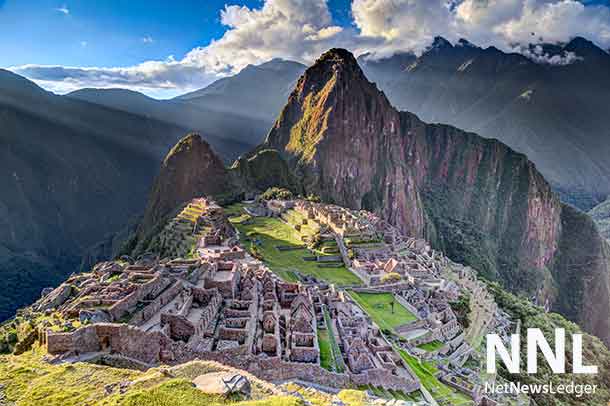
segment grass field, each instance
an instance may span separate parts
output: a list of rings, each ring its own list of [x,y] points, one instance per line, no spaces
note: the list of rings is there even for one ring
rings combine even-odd
[[[399,349],[398,351],[401,356],[420,380],[422,385],[424,386],[439,403],[443,400],[448,401],[451,406],[466,406],[473,405],[473,401],[465,395],[453,389],[439,381],[434,375],[434,374],[438,372],[437,368],[430,362],[421,361],[407,353],[406,351]]]
[[[382,329],[391,331],[398,326],[403,325],[416,320],[416,317],[404,307],[396,301],[390,293],[358,293],[350,290],[349,294],[369,315],[378,326]],[[394,302],[393,311],[390,303]]]
[[[332,352],[331,345],[327,331],[318,329],[318,340],[320,352],[320,365],[324,368],[330,371],[335,371],[335,365],[334,358]]]
[[[325,307],[323,311],[324,315],[324,319],[327,327],[327,335],[329,342],[331,353],[336,371],[341,373],[345,371],[345,365],[341,351],[338,345],[332,332],[332,324],[330,316],[327,309]]]
[[[316,262],[303,260],[304,257],[312,256],[311,252],[305,248],[286,251],[277,250],[277,246],[299,246],[303,245],[299,234],[290,226],[276,218],[260,217],[251,218],[252,224],[242,224],[248,217],[244,213],[242,207],[233,205],[227,208],[227,213],[231,215],[230,220],[240,232],[243,244],[251,252],[256,251],[261,255],[263,260],[271,270],[287,281],[296,281],[295,271],[307,275],[313,276],[321,280],[340,285],[357,285],[361,283],[360,279],[343,265],[329,268],[319,268]]]
[[[431,342],[417,347],[421,349],[429,352],[433,352],[443,347],[444,344],[439,341],[435,340]]]

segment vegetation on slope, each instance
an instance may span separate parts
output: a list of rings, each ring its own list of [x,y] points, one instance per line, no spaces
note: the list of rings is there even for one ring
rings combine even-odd
[[[6,401],[12,402],[17,406],[160,406],[176,405],[187,406],[203,405],[218,406],[228,404],[239,406],[299,406],[303,403],[293,396],[274,396],[266,386],[256,381],[252,383],[252,400],[241,401],[206,394],[194,388],[190,381],[200,374],[222,371],[226,369],[219,364],[200,361],[195,361],[172,368],[156,368],[143,372],[84,363],[52,365],[44,361],[44,352],[37,346],[33,351],[18,356],[10,355],[0,356],[0,393]]]
[[[597,406],[606,404],[610,396],[610,351],[598,338],[585,333],[575,324],[568,321],[560,315],[555,313],[545,313],[543,309],[533,305],[524,298],[520,298],[502,289],[496,283],[490,283],[489,288],[494,295],[497,304],[510,314],[513,319],[521,321],[521,333],[525,334],[526,328],[540,328],[553,349],[555,328],[564,328],[566,332],[566,355],[567,369],[566,374],[553,374],[543,357],[539,353],[538,362],[538,373],[534,375],[528,374],[524,371],[519,374],[510,374],[501,362],[498,370],[500,375],[507,380],[527,384],[547,384],[551,381],[555,385],[571,383],[597,385],[596,393],[579,397],[574,394],[537,394],[532,396],[538,406],[553,406],[584,405]],[[595,375],[570,374],[572,355],[572,334],[583,334],[583,356],[585,365],[597,365],[599,373]],[[526,350],[526,340],[521,340],[521,354],[525,358]],[[523,357],[521,364],[526,365]]]

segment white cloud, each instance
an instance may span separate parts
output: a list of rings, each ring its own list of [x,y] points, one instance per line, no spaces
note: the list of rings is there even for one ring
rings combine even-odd
[[[65,5],[62,6],[55,9],[55,10],[66,15],[69,15],[70,13],[70,12],[69,8]]]
[[[575,0],[353,0],[352,11],[356,25],[364,35],[383,37],[387,41],[383,46],[396,50],[407,48],[421,52],[435,35],[441,35],[452,41],[465,37],[472,42],[486,46],[493,45],[504,50],[514,50],[516,45],[527,45],[531,42],[566,42],[576,36],[583,36],[607,48],[610,44],[610,8],[599,5],[587,5]]]
[[[354,0],[352,4],[352,11],[354,22],[363,36],[384,39],[377,51],[386,52],[392,52],[396,50],[409,50],[420,51],[431,42],[434,37],[440,34],[446,34],[452,30],[452,17],[447,0]]]
[[[60,93],[83,87],[125,87],[137,90],[166,89],[192,90],[207,85],[212,81],[228,74],[236,73],[249,64],[264,62],[277,56],[310,63],[321,53],[333,46],[350,46],[356,33],[334,25],[325,0],[266,0],[260,8],[250,8],[242,6],[227,6],[220,12],[221,22],[229,28],[220,39],[212,41],[208,46],[193,49],[180,60],[150,61],[128,68],[76,67],[34,65],[17,66],[8,68],[35,81],[42,86]]]
[[[562,66],[563,65],[568,65],[580,60],[583,60],[583,58],[570,51],[564,51],[558,54],[557,53],[553,54],[544,51],[543,47],[539,44],[534,46],[520,48],[520,53],[521,53],[532,60],[538,63]]]
[[[235,72],[249,64],[262,62],[277,57],[310,62],[322,52],[334,45],[347,43],[354,34],[347,34],[343,28],[334,25],[325,0],[266,0],[260,9],[241,6],[226,6],[221,12],[221,23],[230,28],[223,37],[207,46],[193,49],[184,60],[195,61],[216,73]]]
[[[150,36],[145,36],[142,38],[142,42],[146,44],[150,44],[154,42],[154,39]]]
[[[149,61],[135,66],[122,68],[86,67],[77,67],[42,65],[24,65],[8,69],[34,80],[40,85],[50,90],[60,93],[64,93],[84,87],[97,87],[101,88],[118,87],[128,88],[145,92],[152,89],[192,89],[197,88],[203,83],[209,83],[218,77],[205,71],[198,66],[185,64],[171,58],[164,61]]]
[[[565,42],[575,36],[584,36],[606,49],[610,48],[610,8],[599,5],[585,4],[575,0],[352,0],[353,27],[342,27],[335,24],[325,0],[266,0],[258,7],[227,5],[220,13],[220,22],[228,28],[223,36],[207,45],[193,49],[180,59],[169,58],[163,61],[150,61],[126,68],[90,68],[28,65],[10,69],[35,80],[40,84],[54,90],[83,87],[127,87],[138,90],[171,89],[175,91],[185,91],[201,87],[220,77],[237,72],[249,64],[259,63],[278,57],[310,63],[328,48],[337,46],[350,49],[357,54],[368,51],[383,55],[409,50],[420,52],[439,34],[453,42],[462,37],[482,46],[492,45],[507,51],[516,50],[539,62],[562,64],[574,62],[580,56],[568,54],[555,56],[536,53],[528,44],[532,42]],[[154,38],[147,36],[141,40],[145,43],[151,43]]]

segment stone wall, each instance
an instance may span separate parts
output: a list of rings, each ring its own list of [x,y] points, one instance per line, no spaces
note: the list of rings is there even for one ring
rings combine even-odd
[[[246,345],[221,351],[194,351],[182,342],[172,340],[162,333],[158,332],[147,333],[135,327],[124,324],[100,323],[82,327],[71,333],[59,333],[47,332],[47,349],[50,354],[106,352],[118,356],[122,356],[152,366],[162,363],[174,365],[196,359],[217,361],[223,364],[248,371],[261,379],[272,381],[281,381],[297,379],[338,388],[346,388],[369,384],[387,389],[398,390],[408,393],[419,389],[419,382],[408,378],[392,375],[390,371],[382,369],[373,369],[360,374],[346,373],[340,374],[328,371],[315,364],[300,363],[283,361],[278,357],[261,358],[251,355]]]
[[[140,325],[160,311],[160,309],[173,300],[176,295],[182,290],[182,282],[176,281],[175,283],[164,291],[152,302],[145,307],[141,310],[135,313],[129,322],[136,325]]]
[[[420,386],[419,382],[403,377],[392,375],[390,371],[382,369],[372,369],[360,374],[344,373],[340,374],[328,371],[315,364],[296,363],[284,361],[276,357],[274,358],[263,358],[254,360],[249,366],[248,370],[259,378],[270,381],[281,381],[298,379],[322,385],[338,388],[346,388],[369,384],[387,389],[398,390],[408,393],[418,390]]]
[[[96,352],[100,350],[100,345],[97,337],[95,325],[82,327],[72,332],[67,333],[47,331],[47,336],[46,341],[47,347],[47,351],[52,354],[59,354],[69,352],[78,352],[82,353],[91,352]]]
[[[150,294],[157,292],[161,291],[166,287],[169,282],[168,280],[157,275],[155,278],[144,284],[127,296],[116,303],[108,309],[108,313],[112,316],[112,320],[119,320],[126,315],[133,309],[136,307],[137,303]]]

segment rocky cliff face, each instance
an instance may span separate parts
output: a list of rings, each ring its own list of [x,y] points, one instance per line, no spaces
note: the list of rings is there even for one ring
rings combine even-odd
[[[601,321],[610,315],[608,292],[608,271],[605,242],[590,239],[597,235],[595,228],[581,227],[587,220],[586,216],[562,205],[545,180],[527,158],[495,140],[485,139],[449,126],[426,124],[410,113],[398,111],[391,106],[385,95],[366,79],[353,56],[345,50],[333,49],[322,55],[318,61],[304,73],[262,147],[278,149],[300,182],[301,192],[318,194],[325,200],[357,209],[364,208],[374,211],[412,235],[426,237],[456,260],[473,265],[487,277],[500,280],[510,289],[538,296],[540,300],[554,303],[570,317],[609,342],[610,334],[607,324]],[[575,280],[584,285],[598,286],[593,295],[575,295],[569,286]],[[591,268],[579,261],[587,254],[598,266]],[[585,311],[594,311],[600,322],[585,320]],[[576,252],[571,248],[578,242],[583,249]]]
[[[209,144],[198,134],[192,133],[183,138],[172,148],[163,161],[158,175],[152,188],[145,214],[138,231],[139,238],[143,237],[161,220],[185,202],[199,196],[213,196],[228,193],[232,190],[230,178],[227,171],[219,157],[213,152]]]

